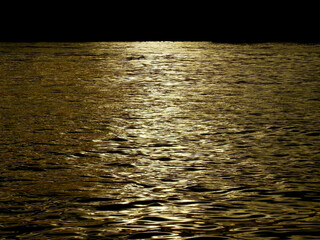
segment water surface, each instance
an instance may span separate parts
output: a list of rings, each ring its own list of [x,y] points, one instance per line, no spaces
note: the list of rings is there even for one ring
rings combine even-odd
[[[320,234],[319,148],[320,132],[320,45],[273,43],[244,45],[218,44],[207,42],[112,42],[106,43],[0,43],[0,239],[223,239],[318,239]]]

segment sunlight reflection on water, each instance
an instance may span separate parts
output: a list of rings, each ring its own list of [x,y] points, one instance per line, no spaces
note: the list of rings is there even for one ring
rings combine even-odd
[[[0,43],[0,73],[1,167],[0,184],[1,236],[5,239],[20,238],[93,239],[195,239],[199,237],[226,239],[254,239],[317,238],[319,234],[319,170],[317,166],[319,157],[320,72],[319,45],[311,45],[276,43],[244,45],[216,44],[205,42],[116,42],[112,43]]]

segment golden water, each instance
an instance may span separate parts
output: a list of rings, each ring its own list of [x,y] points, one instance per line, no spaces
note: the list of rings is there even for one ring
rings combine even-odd
[[[98,42],[94,43],[0,43],[0,239],[238,239],[318,239],[320,233],[319,202],[320,79],[320,45],[303,45],[284,43],[272,43],[247,45],[215,44],[208,42]]]

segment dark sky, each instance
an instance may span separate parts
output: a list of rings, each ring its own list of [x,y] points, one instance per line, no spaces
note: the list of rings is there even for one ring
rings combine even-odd
[[[279,23],[279,25],[271,25],[260,23],[256,24],[250,23],[242,24],[233,23],[227,24],[217,25],[213,22],[207,22],[202,24],[196,23],[192,24],[188,23],[175,24],[165,23],[161,24],[149,23],[124,25],[101,24],[92,25],[92,23],[66,24],[61,23],[57,24],[46,24],[45,28],[35,24],[22,25],[11,26],[6,29],[2,29],[2,33],[0,37],[0,41],[135,41],[164,40],[205,41],[228,42],[249,42],[282,41],[313,42],[319,42],[320,38],[313,26],[301,26],[289,23]]]
[[[232,1],[221,6],[216,4],[198,5],[191,1],[182,3],[169,4],[153,2],[152,5],[129,6],[124,2],[119,6],[99,5],[91,6],[83,5],[79,10],[77,7],[65,9],[62,5],[60,9],[53,9],[48,4],[44,12],[39,9],[32,11],[14,12],[1,18],[0,41],[118,41],[169,40],[235,42],[295,41],[302,42],[319,42],[317,13],[314,13],[318,6],[309,6],[305,8],[299,4],[294,9],[289,5],[280,6],[271,3],[252,6],[235,6]]]

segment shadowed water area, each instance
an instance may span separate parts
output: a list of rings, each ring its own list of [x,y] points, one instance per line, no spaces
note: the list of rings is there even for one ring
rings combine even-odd
[[[0,239],[229,239],[320,239],[320,169],[320,45],[273,43],[244,45],[218,44],[207,42],[111,42],[107,43],[0,43]]]

